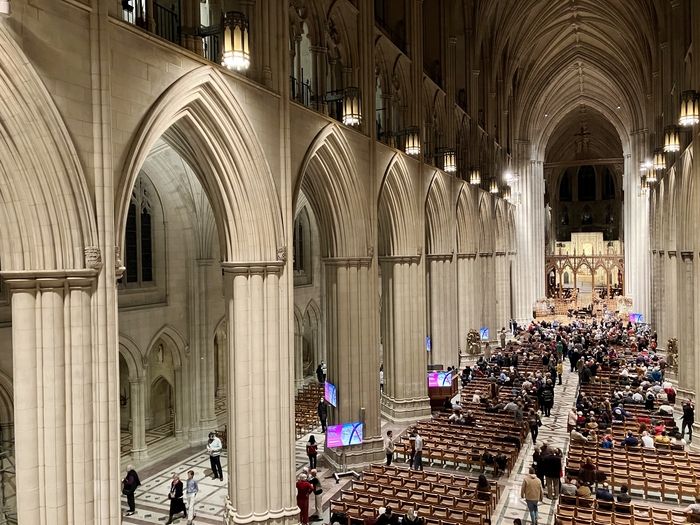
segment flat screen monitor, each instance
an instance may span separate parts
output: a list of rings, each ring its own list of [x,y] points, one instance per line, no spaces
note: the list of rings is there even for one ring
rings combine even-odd
[[[643,314],[631,313],[630,312],[629,319],[631,323],[643,323]]]
[[[359,422],[353,422],[340,425],[332,425],[327,427],[325,446],[331,448],[342,446],[361,444],[363,441],[363,423]]]
[[[426,346],[427,352],[431,352],[431,339],[430,337],[426,337]]]
[[[326,401],[334,407],[337,407],[337,389],[334,385],[327,381],[325,381],[325,389],[324,396]]]
[[[428,387],[450,387],[452,383],[452,372],[432,372],[428,374]]]
[[[488,340],[489,338],[489,330],[487,327],[483,327],[479,329],[481,340]]]

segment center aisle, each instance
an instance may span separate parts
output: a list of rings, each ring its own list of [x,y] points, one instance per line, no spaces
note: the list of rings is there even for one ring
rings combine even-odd
[[[568,414],[576,399],[578,384],[578,373],[569,371],[569,362],[565,359],[562,385],[555,386],[555,396],[554,405],[549,418],[542,416],[543,425],[539,430],[537,446],[541,446],[545,441],[552,447],[561,449],[564,454],[562,463],[565,464],[568,450],[569,438],[567,431],[567,420]],[[523,478],[528,475],[528,471],[532,464],[532,459],[535,447],[529,435],[521,450],[516,464],[502,489],[503,496],[499,502],[494,513],[493,525],[511,525],[514,518],[520,518],[523,523],[530,523],[530,518],[525,501],[519,497]],[[546,489],[544,501],[539,505],[539,525],[548,525],[554,523],[558,499],[550,500],[546,497]]]

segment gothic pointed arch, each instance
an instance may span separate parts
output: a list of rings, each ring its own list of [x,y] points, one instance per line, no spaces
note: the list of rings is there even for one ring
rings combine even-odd
[[[425,204],[426,228],[426,254],[449,254],[453,251],[452,230],[454,204],[450,202],[450,194],[447,180],[447,175],[435,170],[428,191]]]
[[[97,229],[88,187],[77,153],[61,116],[44,84],[4,25],[0,24],[0,159],[0,208],[3,218],[0,222],[0,256],[3,270],[56,269],[80,269],[86,267],[85,248],[98,245]]]
[[[166,324],[157,331],[148,344],[145,356],[147,358],[150,353],[159,339],[162,339],[167,342],[172,352],[174,367],[182,366],[184,359],[188,353],[189,346],[179,332],[174,327]]]
[[[678,224],[688,224],[690,220],[692,211],[691,205],[692,193],[694,190],[694,183],[692,175],[693,165],[694,160],[693,155],[694,148],[688,148],[681,158],[681,173],[684,175],[677,185],[677,194],[674,200],[677,207],[676,219]],[[694,230],[691,228],[679,228],[677,242],[680,251],[693,251],[691,247],[694,246]],[[651,213],[651,221],[653,221],[655,214]]]
[[[495,251],[499,253],[506,253],[508,250],[508,237],[509,239],[508,223],[505,210],[505,201],[498,199],[495,208]]]
[[[479,254],[493,254],[495,246],[495,232],[493,222],[493,213],[491,200],[487,194],[481,194],[479,202],[479,226],[480,230],[479,237]]]
[[[343,132],[337,124],[332,123],[324,127],[315,138],[307,151],[298,175],[294,197],[294,202],[298,202],[300,190],[304,194],[314,213],[319,230],[322,257],[367,257],[369,248],[373,246],[369,211],[366,205],[365,191],[360,182],[355,161]]]
[[[295,303],[293,312],[294,318],[294,335],[298,335],[303,333],[303,318],[302,313],[298,306]]]
[[[378,209],[378,221],[379,239],[378,252],[380,256],[397,255],[416,256],[420,247],[420,240],[417,234],[419,219],[416,215],[415,190],[411,176],[401,155],[397,152],[392,158],[385,172],[379,196]]]
[[[119,244],[123,246],[123,235],[131,189],[147,156],[160,137],[181,155],[198,177],[211,204],[216,220],[222,256],[225,260],[234,262],[273,261],[277,259],[277,250],[284,246],[281,208],[272,175],[258,138],[244,110],[219,72],[208,66],[203,66],[181,77],[161,96],[142,123],[126,160],[115,204],[116,231],[120,233]]]
[[[125,334],[121,333],[119,335],[119,350],[120,354],[124,359],[127,365],[130,381],[144,376],[143,365],[143,355],[134,340]]]
[[[311,324],[311,328],[316,329],[320,328],[321,318],[321,312],[317,302],[312,298],[307,305],[304,315],[304,319],[308,318]]]
[[[457,251],[461,254],[478,254],[479,235],[478,197],[478,190],[471,185],[462,183],[457,203]]]
[[[9,423],[14,422],[14,407],[13,380],[7,373],[0,369],[0,424]],[[7,441],[7,436],[3,436],[3,441]]]

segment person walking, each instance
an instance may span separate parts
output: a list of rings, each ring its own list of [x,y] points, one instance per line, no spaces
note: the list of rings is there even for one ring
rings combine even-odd
[[[317,407],[317,411],[319,419],[321,423],[322,428],[322,432],[325,432],[327,427],[327,412],[328,406],[326,402],[324,397],[321,397]]]
[[[221,466],[220,457],[222,446],[221,440],[216,435],[214,432],[210,432],[207,447],[207,451],[210,457],[210,463],[213,474],[213,479],[223,481],[223,475]]]
[[[529,474],[523,480],[521,487],[521,498],[525,499],[530,513],[531,521],[532,525],[538,525],[538,506],[539,502],[543,501],[544,493],[540,482],[535,473],[535,469],[531,467],[529,470]]]
[[[317,380],[319,383],[323,383],[324,381],[322,365],[324,363],[322,362],[318,364],[316,371]]]
[[[313,491],[313,485],[307,481],[307,475],[302,473],[296,483],[297,495],[297,505],[300,510],[300,515],[299,520],[302,525],[307,525],[309,522],[308,508],[309,504],[309,496]]]
[[[681,437],[685,435],[686,426],[688,428],[689,442],[692,442],[692,429],[694,422],[694,406],[690,399],[687,399],[683,404],[683,413],[682,420]]]
[[[419,432],[417,427],[414,432],[415,436],[415,451],[414,464],[413,466],[414,470],[423,470],[422,457],[423,439]]]
[[[388,430],[384,442],[384,449],[386,456],[386,466],[391,466],[392,461],[394,452],[396,447],[392,439],[394,433],[390,430]]]
[[[313,516],[310,516],[310,521],[322,521],[323,511],[322,504],[323,496],[323,490],[321,482],[317,475],[317,470],[313,468],[310,472],[310,476],[308,480],[311,484],[313,488],[313,492],[315,503],[315,512]]]
[[[562,470],[562,462],[561,451],[558,449],[555,453],[547,456],[543,459],[544,465],[544,472],[546,481],[547,493],[548,499],[558,499],[560,486],[560,477]]]
[[[309,459],[310,466],[308,467],[315,470],[317,461],[317,443],[313,434],[309,438],[306,448],[307,455]]]
[[[534,445],[537,443],[537,438],[539,430],[539,426],[542,424],[541,420],[539,416],[534,409],[530,409],[528,416],[528,423]]]
[[[178,475],[173,475],[173,480],[170,486],[168,497],[170,501],[169,518],[165,525],[168,525],[172,523],[175,515],[182,513],[183,517],[186,515],[186,510],[183,498],[183,484]]]
[[[140,481],[138,475],[131,464],[127,466],[126,476],[122,481],[123,484],[122,493],[126,496],[129,509],[125,516],[130,516],[135,514],[135,491],[138,486],[140,486]]]
[[[194,519],[195,514],[194,510],[196,497],[199,489],[198,486],[198,482],[194,478],[194,470],[189,470],[188,473],[188,477],[186,483],[185,491],[185,495],[187,507],[187,525],[191,525]]]

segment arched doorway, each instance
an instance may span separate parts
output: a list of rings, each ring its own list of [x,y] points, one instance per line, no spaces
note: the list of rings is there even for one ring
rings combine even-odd
[[[170,383],[162,376],[158,376],[152,384],[150,391],[150,395],[151,424],[149,430],[157,429],[158,433],[165,436],[174,434],[173,422],[174,420],[174,402],[173,389]]]

